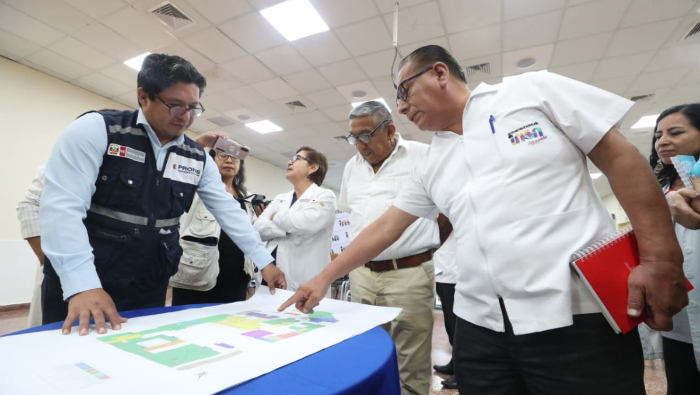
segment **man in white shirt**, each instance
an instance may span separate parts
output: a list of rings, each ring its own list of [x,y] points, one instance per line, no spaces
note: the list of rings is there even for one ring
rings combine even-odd
[[[394,340],[396,346],[403,394],[428,394],[431,372],[430,368],[434,297],[434,269],[432,261],[432,249],[440,244],[436,220],[420,219],[407,228],[397,241],[377,255],[370,257],[364,265],[349,273],[352,302],[374,305],[399,307],[403,309],[400,315],[385,327]],[[350,213],[350,238],[357,236],[363,229],[382,215],[391,206],[403,183],[408,179],[412,167],[421,160],[428,148],[426,144],[402,139],[392,122],[391,114],[383,104],[375,101],[369,101],[354,108],[349,116],[351,133],[345,138],[356,147],[359,153],[349,160],[345,167],[338,205],[340,210]]]
[[[457,319],[453,357],[459,390],[466,394],[559,393],[644,394],[642,351],[637,330],[616,336],[591,296],[570,271],[569,255],[615,230],[587,172],[586,155],[608,178],[613,190],[630,219],[639,241],[641,264],[631,272],[628,282],[628,314],[636,318],[645,308],[650,313],[646,323],[655,329],[670,330],[673,316],[688,302],[682,271],[682,256],[663,195],[646,161],[617,129],[633,103],[607,92],[548,72],[528,73],[497,86],[481,85],[471,92],[458,62],[441,46],[420,47],[399,64],[398,109],[422,130],[437,130],[426,158],[414,170],[394,204],[380,219],[366,228],[324,272],[304,285],[282,308],[294,303],[302,310],[313,310],[328,283],[392,243],[417,217],[433,217],[438,210],[447,216],[454,227],[457,244],[458,277],[454,309]]]

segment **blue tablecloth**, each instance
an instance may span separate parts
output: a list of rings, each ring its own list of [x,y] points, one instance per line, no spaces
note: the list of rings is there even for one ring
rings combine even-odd
[[[220,393],[238,395],[272,394],[301,395],[328,394],[355,394],[400,395],[400,386],[395,348],[392,339],[382,328],[377,327],[365,333],[352,338],[262,376]],[[129,318],[170,312],[212,305],[190,305],[147,309],[119,312],[123,316]],[[13,333],[7,336],[48,330],[60,330],[62,323],[54,323]]]

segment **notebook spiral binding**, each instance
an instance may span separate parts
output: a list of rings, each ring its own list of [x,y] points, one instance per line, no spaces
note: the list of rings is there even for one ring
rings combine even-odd
[[[578,251],[571,256],[571,261],[585,260],[596,254],[602,250],[606,249],[622,240],[627,238],[634,233],[631,227],[626,227]]]

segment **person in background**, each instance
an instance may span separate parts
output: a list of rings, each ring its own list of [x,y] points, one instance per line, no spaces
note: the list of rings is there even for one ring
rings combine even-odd
[[[20,224],[22,238],[27,241],[38,260],[39,265],[36,270],[35,281],[29,312],[28,326],[31,328],[42,324],[41,297],[41,284],[43,280],[43,269],[44,255],[41,249],[41,239],[39,217],[39,212],[40,200],[45,180],[44,172],[46,167],[40,166],[37,175],[33,180],[24,197],[17,205],[17,213]]]
[[[181,57],[155,53],[144,59],[137,78],[139,110],[133,111],[103,111],[86,113],[71,123],[57,141],[46,166],[46,181],[40,204],[41,244],[45,256],[42,289],[43,324],[63,320],[62,332],[69,335],[73,323],[79,319],[79,335],[88,335],[89,319],[93,316],[97,333],[107,333],[106,320],[117,331],[126,320],[118,311],[164,306],[169,278],[177,272],[182,252],[179,242],[179,224],[181,215],[189,209],[196,192],[229,236],[256,264],[272,287],[286,288],[284,274],[271,263],[272,259],[249,222],[248,216],[225,188],[216,165],[202,147],[183,134],[205,110],[199,100],[207,81],[191,63]],[[202,143],[210,148],[216,140],[212,138]]]
[[[687,155],[694,156],[696,160],[700,157],[700,102],[672,107],[661,113],[657,119],[652,141],[653,146],[650,158],[650,163],[666,195],[666,199],[672,215],[676,235],[684,255],[683,269],[686,277],[695,288],[687,294],[690,300],[688,305],[673,317],[673,330],[661,333],[663,340],[663,351],[668,389],[668,395],[678,395],[695,393],[700,390],[700,203],[697,191],[700,191],[700,179],[694,175],[690,178],[695,190],[685,186],[671,162],[671,158],[678,155]]]
[[[180,242],[183,252],[178,271],[170,280],[170,285],[173,289],[172,296],[172,305],[179,305],[209,303],[232,303],[246,300],[250,281],[254,273],[254,265],[220,227],[211,213],[207,209],[199,196],[195,195],[192,206],[188,212],[181,217],[180,224],[181,237]],[[211,149],[208,154],[214,159],[227,190],[248,214],[252,223],[255,215],[250,204],[244,200],[248,192],[245,186],[245,161]],[[216,137],[227,138],[224,133],[217,133]]]
[[[454,228],[458,274],[454,309],[457,319],[452,360],[460,394],[498,395],[505,394],[644,394],[644,366],[639,336],[636,330],[620,336],[612,330],[592,295],[572,272],[569,262],[571,254],[616,231],[610,217],[594,186],[586,165],[587,157],[606,175],[615,194],[629,218],[638,240],[641,264],[631,271],[628,282],[627,314],[637,318],[645,308],[650,313],[645,321],[652,329],[671,330],[673,316],[689,302],[682,271],[683,255],[674,234],[669,209],[645,158],[617,129],[634,102],[580,82],[543,71],[523,74],[498,85],[480,84],[473,92],[467,86],[464,70],[448,51],[434,44],[416,49],[398,65],[397,109],[422,131],[435,131],[428,153],[422,158],[385,214],[366,228],[319,276],[305,283],[279,310],[294,304],[302,312],[311,312],[332,280],[360,266],[396,241],[417,218],[435,218],[438,212],[446,214]]]
[[[331,238],[335,217],[335,194],[327,189],[321,188],[328,168],[328,163],[325,154],[306,146],[298,149],[295,155],[288,162],[286,178],[294,187],[292,191],[276,196],[255,221],[253,226],[259,233],[263,241],[267,241],[267,247],[276,260],[276,264],[286,275],[288,289],[295,290],[301,285],[322,271],[330,262]],[[330,287],[326,291],[329,297]]]
[[[450,345],[454,345],[453,341],[456,324],[456,318],[453,309],[455,294],[455,287],[457,280],[457,264],[455,254],[455,238],[454,233],[450,235],[440,248],[433,254],[433,262],[435,266],[436,273],[436,292],[440,299],[444,318],[444,325],[449,339]],[[442,381],[443,388],[448,389],[457,389],[457,384],[454,375],[454,367],[451,359],[446,365],[434,365],[433,368],[439,373],[449,375],[447,379]]]
[[[395,320],[383,326],[391,336],[396,346],[403,395],[429,393],[431,374],[431,359],[434,301],[434,269],[431,252],[439,245],[441,233],[435,219],[421,219],[407,229],[395,243],[368,259],[365,264],[350,272],[351,301],[358,303],[403,308]],[[427,144],[403,139],[393,123],[390,111],[381,102],[369,101],[354,108],[349,115],[350,134],[345,139],[359,151],[345,166],[338,205],[340,209],[350,214],[350,239],[355,238],[371,223],[385,213],[394,201],[402,185],[408,178],[413,167],[421,164],[423,157],[429,149]]]

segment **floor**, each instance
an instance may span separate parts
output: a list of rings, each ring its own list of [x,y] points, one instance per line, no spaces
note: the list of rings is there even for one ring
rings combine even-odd
[[[451,349],[444,327],[443,316],[439,311],[435,313],[435,320],[433,338],[432,364],[444,364],[450,361]],[[645,380],[647,395],[666,395],[666,383],[663,363],[662,359],[661,360],[646,361]],[[28,307],[16,310],[0,312],[0,335],[24,329],[27,327]],[[447,377],[433,372],[430,395],[456,395],[458,390],[450,390],[442,389],[441,381]]]

